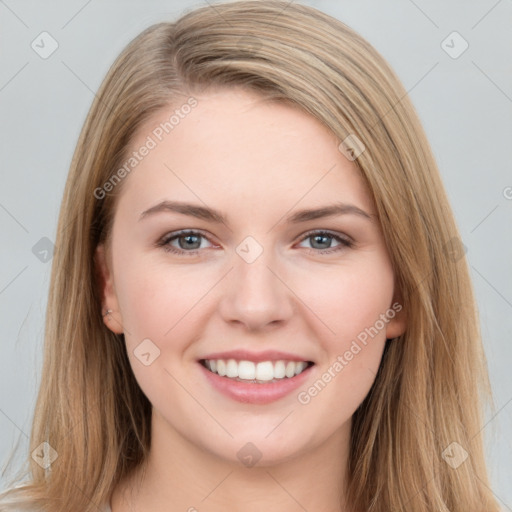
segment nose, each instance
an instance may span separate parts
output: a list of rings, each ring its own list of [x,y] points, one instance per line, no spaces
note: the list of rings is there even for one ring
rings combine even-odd
[[[264,331],[285,324],[291,317],[294,311],[293,302],[293,294],[278,268],[275,261],[270,255],[270,251],[265,251],[254,261],[249,263],[238,255],[234,254],[232,271],[226,276],[225,285],[219,307],[219,312],[224,321],[234,325],[242,326],[249,331]]]

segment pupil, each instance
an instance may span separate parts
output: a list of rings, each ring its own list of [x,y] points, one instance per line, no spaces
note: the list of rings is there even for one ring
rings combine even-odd
[[[180,244],[181,248],[191,248],[195,249],[199,247],[200,243],[198,247],[192,247],[192,245],[197,244],[197,240],[200,238],[196,235],[185,235],[181,237],[180,238]],[[187,243],[183,244],[181,243],[181,239],[182,240],[185,239]]]
[[[323,243],[327,245],[327,247],[319,247],[322,248],[329,248],[330,246],[330,244],[329,237],[325,235],[314,235],[313,240],[314,238],[314,243],[317,243],[320,239],[320,242],[319,243],[322,244],[322,239],[324,241]]]

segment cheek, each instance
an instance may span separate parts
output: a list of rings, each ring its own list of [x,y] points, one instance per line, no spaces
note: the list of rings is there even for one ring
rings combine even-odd
[[[179,395],[180,390],[172,376],[166,370],[173,367],[172,361],[178,360],[186,349],[193,337],[195,322],[189,322],[195,312],[194,307],[204,293],[198,281],[181,269],[170,269],[142,257],[118,262],[118,271],[116,287],[124,327],[126,348],[132,369],[139,385],[155,406],[161,396],[168,400]]]
[[[334,333],[324,329],[325,335],[321,338],[326,358],[322,360],[316,378],[311,387],[302,390],[298,398],[300,403],[306,405],[312,418],[322,416],[322,411],[328,408],[331,412],[328,422],[331,428],[347,420],[354,412],[368,394],[379,367],[386,340],[386,323],[382,319],[390,307],[393,296],[393,274],[390,266],[385,258],[376,258],[371,264],[355,265],[344,271],[336,272],[330,279],[316,280],[317,285],[323,285],[324,294],[320,294],[317,287],[315,293],[310,296],[310,302],[318,305],[315,312]]]
[[[123,324],[128,332],[126,337],[132,344],[143,338],[150,338],[160,345],[172,336],[173,331],[183,326],[185,322],[181,321],[198,302],[204,294],[204,285],[198,275],[193,276],[182,267],[173,268],[152,262],[149,258],[140,257],[118,262],[118,273],[116,281],[116,286],[119,303],[123,318]]]
[[[304,412],[314,431],[332,433],[342,424],[348,421],[366,397],[375,379],[381,360],[386,341],[386,325],[381,318],[389,309],[392,298],[393,279],[387,274],[376,275],[370,272],[355,272],[332,281],[322,303],[323,310],[318,309],[318,315],[334,333],[323,328],[324,335],[317,338],[322,345],[324,356],[318,366],[315,378],[311,380],[308,387],[298,390],[297,400],[304,408]],[[317,303],[321,303],[318,296]]]
[[[385,314],[391,304],[393,296],[393,273],[386,260],[380,257],[373,257],[356,264],[330,270],[324,273],[317,272],[306,279],[301,277],[301,282],[299,296],[304,297],[304,302],[328,329],[324,329],[330,344],[337,348],[341,349],[345,344],[367,328],[374,326],[381,314]],[[385,331],[379,321],[378,327],[384,337]]]

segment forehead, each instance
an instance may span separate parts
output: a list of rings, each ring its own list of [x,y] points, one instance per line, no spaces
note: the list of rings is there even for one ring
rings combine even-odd
[[[368,194],[357,167],[338,150],[339,141],[336,136],[312,116],[285,103],[270,102],[255,93],[237,89],[224,89],[193,96],[196,104],[191,108],[184,108],[186,97],[154,114],[138,131],[128,149],[128,155],[136,160],[136,165],[126,179],[122,196],[138,210],[147,206],[150,201],[167,198],[221,201],[228,199],[233,206],[243,202],[252,207],[273,202],[289,209],[293,202],[309,200],[313,205],[329,199],[349,200],[371,210]]]

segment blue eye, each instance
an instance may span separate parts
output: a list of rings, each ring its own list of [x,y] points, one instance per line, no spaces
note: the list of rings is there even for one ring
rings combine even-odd
[[[206,240],[206,237],[198,231],[186,230],[188,231],[181,231],[177,233],[172,233],[164,238],[156,244],[161,247],[166,251],[178,254],[182,254],[195,255],[202,247],[201,240]],[[173,241],[178,241],[178,247],[171,245]]]
[[[352,240],[347,237],[325,231],[314,231],[306,234],[301,241],[311,240],[311,244],[313,248],[312,252],[316,254],[320,253],[321,254],[336,252],[344,249],[353,247],[354,243]],[[332,246],[332,240],[338,241],[338,245]]]
[[[185,230],[177,232],[171,233],[163,237],[156,245],[173,254],[195,256],[202,250],[208,247],[203,244],[204,240],[209,242],[207,237],[199,231],[189,230]],[[311,231],[301,238],[301,243],[309,239],[313,248],[306,248],[311,254],[325,254],[340,251],[346,248],[351,248],[354,244],[353,240],[348,237],[326,231]],[[337,245],[333,246],[333,240],[337,242]],[[177,242],[177,246],[173,243]]]

